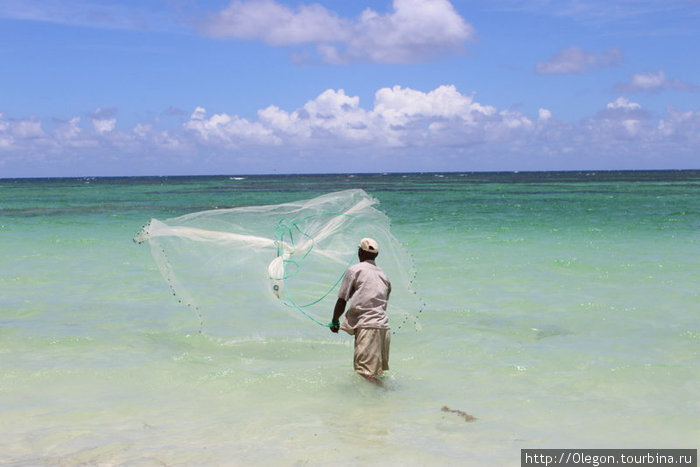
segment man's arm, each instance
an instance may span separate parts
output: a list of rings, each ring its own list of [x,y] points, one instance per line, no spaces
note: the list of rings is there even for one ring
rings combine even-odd
[[[344,313],[346,305],[346,300],[342,299],[343,298],[338,298],[334,309],[333,316],[330,328],[331,332],[337,333],[339,330],[339,320],[342,314]]]

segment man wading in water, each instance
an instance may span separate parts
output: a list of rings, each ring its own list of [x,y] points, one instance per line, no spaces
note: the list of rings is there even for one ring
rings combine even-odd
[[[354,345],[354,368],[356,372],[375,384],[382,384],[378,378],[389,368],[390,329],[386,309],[391,290],[391,284],[384,272],[374,262],[379,253],[378,243],[370,238],[365,238],[360,241],[358,252],[359,263],[348,268],[341,283],[330,328],[334,334],[341,329],[355,336]],[[349,301],[350,306],[341,325],[339,321]]]

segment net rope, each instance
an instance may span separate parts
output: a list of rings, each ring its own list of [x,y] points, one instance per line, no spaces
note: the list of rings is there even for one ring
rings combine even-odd
[[[264,337],[294,334],[303,336],[314,332],[279,314],[280,309],[295,318],[307,319],[326,328],[336,299],[338,287],[348,267],[357,262],[357,246],[360,238],[374,237],[381,247],[377,263],[392,281],[392,293],[387,311],[391,322],[399,323],[394,332],[412,320],[417,327],[416,316],[425,306],[412,287],[415,272],[411,257],[391,232],[389,216],[376,208],[378,201],[362,190],[356,189],[322,195],[316,198],[275,205],[238,207],[197,212],[163,221],[152,218],[134,238],[136,243],[148,243],[158,269],[178,301],[192,309],[199,318],[201,332],[231,337],[252,336]]]

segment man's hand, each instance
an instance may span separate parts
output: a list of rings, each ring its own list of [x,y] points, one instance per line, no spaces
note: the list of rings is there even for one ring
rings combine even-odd
[[[344,313],[346,305],[346,301],[342,298],[338,298],[335,305],[334,310],[333,317],[329,326],[330,330],[334,333],[338,333],[340,326],[339,320],[342,314]]]

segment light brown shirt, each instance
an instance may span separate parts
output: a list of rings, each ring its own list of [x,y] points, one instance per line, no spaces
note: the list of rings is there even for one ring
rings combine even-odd
[[[386,311],[388,301],[391,290],[391,284],[384,272],[371,259],[351,266],[346,272],[339,289],[338,296],[348,302],[349,306],[342,324],[340,328],[353,335],[356,328],[368,328],[389,329],[388,318]]]

